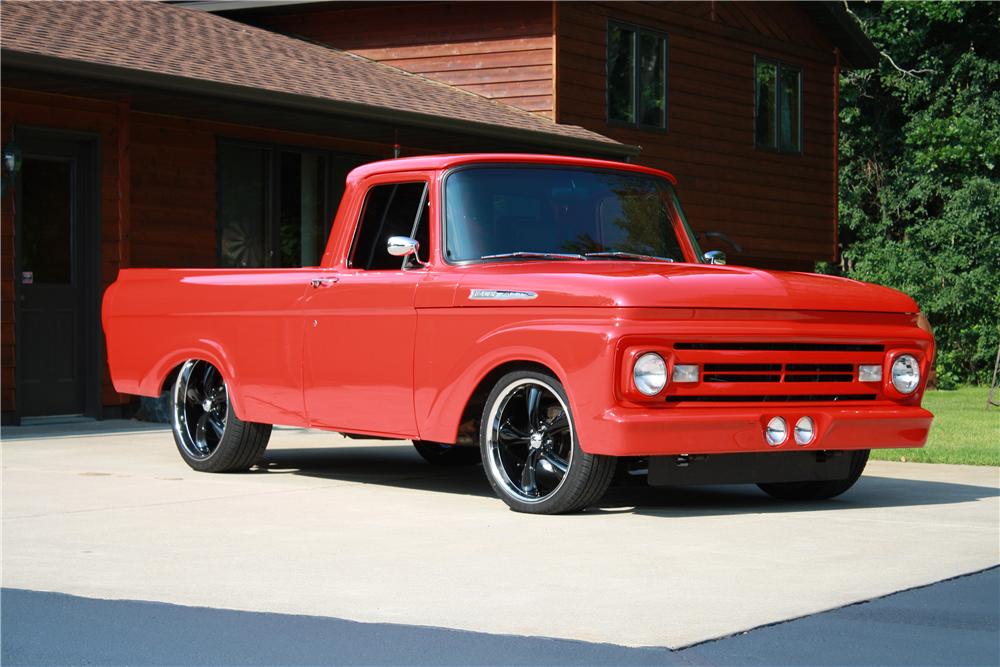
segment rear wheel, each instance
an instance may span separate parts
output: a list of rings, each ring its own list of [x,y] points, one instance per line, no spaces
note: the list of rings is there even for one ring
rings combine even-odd
[[[550,375],[532,371],[511,372],[500,379],[487,400],[480,428],[482,459],[487,476],[497,495],[515,511],[542,514],[557,514],[580,510],[599,500],[607,489],[615,470],[616,458],[585,453],[579,446],[566,394],[561,384]]]
[[[192,469],[205,472],[231,472],[247,470],[260,459],[267,445],[272,427],[268,424],[245,422],[239,419],[231,409],[228,388],[222,375],[212,364],[201,360],[188,360],[182,367],[173,387],[171,411],[174,440],[182,457]]]
[[[851,458],[849,475],[846,479],[836,480],[796,482],[769,483],[757,484],[760,489],[775,498],[785,500],[821,500],[835,497],[845,492],[855,484],[863,472],[869,457],[870,450],[858,450],[847,453]]]
[[[446,466],[463,466],[479,464],[481,460],[479,447],[455,445],[425,441],[412,441],[416,450],[424,460],[433,465]]]

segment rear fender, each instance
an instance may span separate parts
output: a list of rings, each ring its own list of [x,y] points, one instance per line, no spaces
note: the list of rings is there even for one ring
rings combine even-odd
[[[239,388],[239,377],[235,367],[221,346],[213,341],[201,340],[199,347],[189,347],[174,352],[162,358],[140,382],[139,394],[149,396],[159,396],[163,388],[163,384],[174,369],[191,359],[202,360],[212,364],[222,375],[228,389],[230,407],[238,418],[242,418],[242,398]]]

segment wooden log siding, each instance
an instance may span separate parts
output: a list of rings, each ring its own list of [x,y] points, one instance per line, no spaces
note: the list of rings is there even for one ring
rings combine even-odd
[[[554,115],[553,84],[553,48],[552,5],[544,2],[458,3],[388,5],[381,2],[375,7],[348,9],[331,8],[318,11],[285,12],[269,16],[252,16],[242,19],[264,28],[326,44],[550,118]]]
[[[710,2],[624,3],[559,3],[555,9],[557,122],[580,125],[644,149],[637,162],[669,170],[678,177],[680,195],[695,229],[724,231],[745,248],[734,260],[765,267],[811,270],[815,261],[833,259],[836,211],[833,186],[836,172],[834,145],[833,45],[799,8],[790,3],[714,3],[715,21]],[[608,125],[606,118],[606,36],[608,20],[625,22],[669,34],[668,132],[650,132]],[[754,55],[803,67],[803,154],[789,155],[754,149]],[[733,255],[730,247],[718,246]]]

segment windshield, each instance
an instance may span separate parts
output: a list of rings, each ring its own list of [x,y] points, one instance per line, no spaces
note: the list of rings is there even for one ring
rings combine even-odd
[[[447,179],[445,189],[445,254],[448,261],[522,259],[622,259],[640,261],[685,261],[678,233],[687,235],[693,247],[697,248],[679,209],[672,185],[667,180],[644,174],[569,167],[528,167],[520,165],[466,168],[453,172]]]

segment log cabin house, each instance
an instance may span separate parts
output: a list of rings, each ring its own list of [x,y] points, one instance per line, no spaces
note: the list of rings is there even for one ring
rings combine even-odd
[[[101,294],[122,267],[302,266],[317,262],[348,170],[365,162],[405,154],[482,151],[548,152],[637,161],[674,172],[693,227],[738,263],[806,271],[837,253],[837,99],[840,68],[874,66],[878,53],[837,3],[705,2],[422,2],[397,4],[366,2],[62,2],[7,0],[0,4],[2,85],[0,134],[4,157],[0,275],[0,404],[5,425],[78,415],[94,418],[132,415],[138,402],[113,391],[106,370],[99,319]]]

